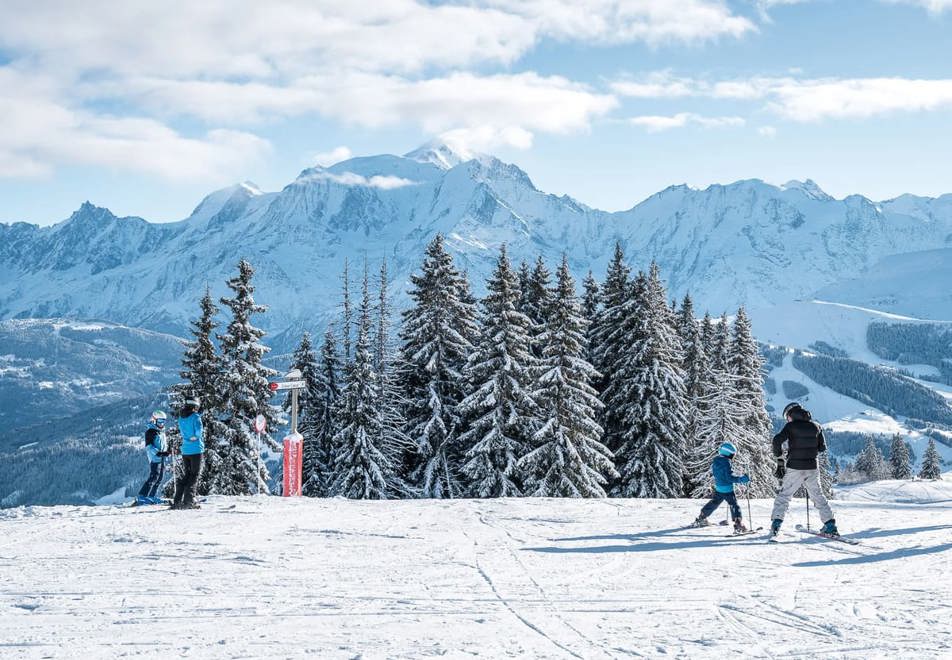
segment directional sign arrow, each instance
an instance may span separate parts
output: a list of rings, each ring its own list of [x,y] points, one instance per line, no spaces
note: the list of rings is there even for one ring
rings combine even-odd
[[[271,382],[269,386],[272,391],[293,390],[302,389],[306,388],[306,381],[300,381]]]

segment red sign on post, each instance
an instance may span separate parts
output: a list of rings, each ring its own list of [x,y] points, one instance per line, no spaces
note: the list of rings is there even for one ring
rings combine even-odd
[[[283,459],[283,495],[286,497],[302,495],[302,474],[303,452],[303,436],[297,432],[284,438],[283,445],[284,452]]]

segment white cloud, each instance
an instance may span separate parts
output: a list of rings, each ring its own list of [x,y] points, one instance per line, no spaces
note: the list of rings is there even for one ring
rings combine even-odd
[[[762,126],[758,128],[758,134],[763,137],[771,139],[775,137],[777,133],[777,129],[772,126]]]
[[[654,0],[490,0],[490,4],[525,17],[529,21],[537,25],[542,34],[565,40],[596,41],[611,43],[641,41],[654,45],[669,41],[692,42],[727,37],[737,38],[756,30],[756,26],[747,18],[736,15],[721,0],[666,0],[662,2]]]
[[[651,73],[639,79],[623,79],[611,82],[609,86],[613,92],[621,96],[637,98],[676,98],[698,95],[697,81],[687,78],[678,78],[673,76],[667,71],[660,71]]]
[[[934,14],[939,14],[946,10],[952,9],[952,0],[884,0],[894,4],[908,4],[921,7]]]
[[[629,78],[610,83],[615,92],[645,98],[699,97],[739,101],[765,101],[767,109],[784,118],[800,122],[809,122],[827,119],[865,118],[896,112],[934,111],[952,106],[952,79],[864,78],[836,78],[802,79],[794,77],[758,77],[713,82],[699,79],[671,77],[666,71],[645,78],[646,82],[633,82]],[[664,125],[664,119],[670,121],[674,118],[649,118],[645,125]]]
[[[682,112],[671,116],[657,115],[649,115],[632,117],[628,121],[633,125],[645,128],[648,132],[657,132],[694,125],[704,128],[715,128],[738,127],[744,126],[746,122],[743,118],[735,116],[708,117],[692,113]]]
[[[361,72],[315,74],[300,78],[285,86],[221,82],[150,80],[137,81],[140,102],[156,112],[200,117],[208,121],[241,122],[268,117],[300,115],[313,112],[348,123],[372,128],[414,123],[432,134],[457,128],[495,127],[498,132],[514,126],[525,130],[561,133],[587,128],[592,118],[605,114],[618,104],[613,96],[594,92],[587,87],[557,76],[541,76],[531,72],[515,74],[480,75],[464,72],[418,80],[396,75]]]
[[[350,172],[345,172],[337,174],[325,171],[317,171],[306,176],[310,179],[331,181],[346,186],[353,186],[368,187],[389,190],[418,184],[416,182],[402,177],[377,175],[369,177]]]
[[[10,67],[22,73],[18,85],[34,77],[50,85],[41,98],[52,99],[81,135],[96,136],[105,143],[99,153],[119,167],[124,153],[131,168],[177,176],[154,153],[200,151],[193,164],[223,161],[244,162],[267,146],[241,128],[312,113],[362,127],[414,125],[435,134],[450,132],[454,140],[480,150],[501,144],[522,148],[530,147],[534,134],[582,131],[618,105],[615,97],[561,77],[526,72],[492,74],[493,67],[511,65],[544,39],[595,45],[641,42],[654,46],[741,37],[757,28],[750,20],[733,12],[723,0],[461,0],[438,4],[420,0],[381,0],[371,3],[341,3],[334,0],[287,0],[264,3],[251,0],[214,0],[157,4],[89,0],[80,8],[66,0],[8,0],[0,24],[0,47]],[[36,141],[17,150],[20,171],[44,171],[62,161],[66,148],[56,149],[30,130]],[[213,131],[191,138],[172,128],[181,119],[200,119]],[[142,140],[121,134],[133,119],[149,130]],[[10,171],[10,148],[3,154],[3,171]],[[30,96],[14,86],[9,96]]]
[[[898,111],[929,111],[952,106],[952,80],[918,80],[898,78],[870,78],[866,79],[841,79],[795,81],[791,80],[779,81],[769,89],[769,107],[782,117],[801,122],[816,121],[829,118],[865,118]]]
[[[215,182],[231,181],[242,169],[268,152],[270,144],[249,133],[233,130],[213,129],[198,137],[188,137],[150,118],[136,117],[117,117],[68,108],[55,97],[55,85],[44,79],[25,75],[8,67],[0,67],[0,111],[4,124],[0,137],[0,177],[27,177],[47,175],[59,164],[96,165],[137,171],[180,180],[200,179]]]
[[[351,150],[346,146],[338,146],[330,151],[317,153],[312,157],[312,161],[317,164],[322,166],[327,167],[351,158],[352,154]]]
[[[952,0],[878,0],[884,4],[904,4],[917,6],[925,9],[931,13],[938,14],[948,9],[952,8]],[[802,4],[815,2],[817,0],[755,0],[755,3],[760,13],[763,20],[770,22],[768,11],[778,6]]]
[[[532,146],[533,138],[532,133],[518,126],[512,126],[499,128],[492,126],[477,126],[478,127],[452,129],[444,132],[439,136],[441,141],[453,151],[465,159],[469,159],[481,152],[488,152],[497,147],[503,146],[519,149],[527,149]]]

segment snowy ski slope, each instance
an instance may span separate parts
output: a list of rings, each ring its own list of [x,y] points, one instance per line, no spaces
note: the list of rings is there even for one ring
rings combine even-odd
[[[200,512],[169,512],[155,508],[91,507],[20,508],[0,512],[0,657],[7,658],[239,658],[404,658],[409,657],[564,658],[676,657],[681,658],[952,658],[952,503],[835,502],[842,531],[863,541],[857,548],[793,532],[806,513],[799,501],[787,517],[789,532],[777,546],[764,543],[761,535],[729,539],[724,527],[679,528],[696,515],[700,502],[640,500],[363,501],[264,498],[212,498]],[[769,502],[753,504],[754,523],[767,525]]]

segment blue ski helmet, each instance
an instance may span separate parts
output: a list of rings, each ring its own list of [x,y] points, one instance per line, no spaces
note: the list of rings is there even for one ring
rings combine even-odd
[[[731,456],[735,455],[737,451],[735,446],[729,442],[724,442],[719,448],[719,454],[723,456]]]

